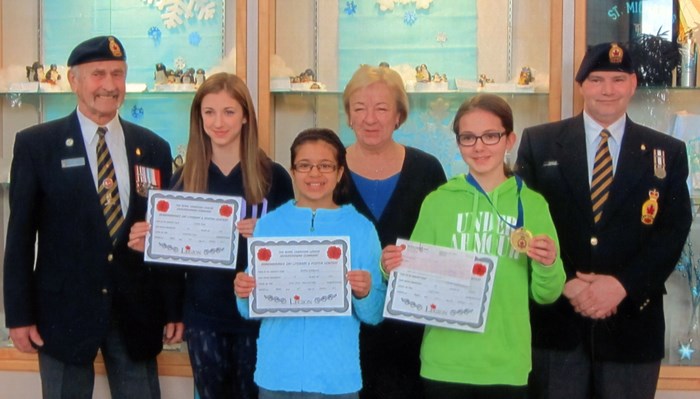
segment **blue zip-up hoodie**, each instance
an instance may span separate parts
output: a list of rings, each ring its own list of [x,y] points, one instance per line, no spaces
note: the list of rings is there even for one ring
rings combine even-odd
[[[345,394],[359,391],[362,386],[359,353],[359,333],[360,323],[377,324],[381,322],[386,289],[379,270],[381,248],[374,225],[351,205],[345,205],[335,209],[313,209],[297,207],[294,201],[290,201],[258,220],[253,237],[350,236],[352,270],[368,270],[373,281],[369,295],[362,299],[352,298],[353,315],[349,317],[336,316],[324,317],[275,317],[262,319],[258,344],[258,351],[255,381],[259,386],[268,390],[294,392],[316,392],[326,394]],[[249,300],[237,298],[238,310],[243,317],[249,318]]]

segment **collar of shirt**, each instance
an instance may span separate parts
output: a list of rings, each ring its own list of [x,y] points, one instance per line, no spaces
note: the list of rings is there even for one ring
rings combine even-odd
[[[592,169],[597,147],[601,139],[600,134],[604,127],[599,124],[584,111],[583,114],[585,134],[586,136],[586,149],[588,164],[589,184],[592,178]],[[615,173],[626,123],[626,114],[605,128],[611,135],[608,140],[608,145],[613,163],[613,173]]]

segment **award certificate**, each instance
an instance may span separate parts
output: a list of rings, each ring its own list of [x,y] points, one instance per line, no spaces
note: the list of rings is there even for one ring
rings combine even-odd
[[[483,332],[488,313],[497,263],[497,257],[407,241],[399,238],[396,245],[405,245],[402,265],[390,273],[384,310],[384,317],[429,325],[474,332]]]
[[[146,238],[144,256],[145,261],[181,265],[235,269],[238,246],[238,232],[236,225],[240,217],[242,198],[239,197],[157,190],[149,190],[146,220],[152,227]]]
[[[351,290],[346,273],[351,270],[350,237],[277,237],[275,238],[250,238],[248,245],[249,266],[251,275],[256,279],[256,285],[249,298],[249,308],[251,317],[295,317],[318,316],[351,316]]]

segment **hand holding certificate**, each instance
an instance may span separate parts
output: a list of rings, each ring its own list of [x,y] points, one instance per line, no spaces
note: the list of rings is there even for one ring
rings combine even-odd
[[[483,332],[487,318],[497,261],[496,257],[408,241],[399,239],[397,245],[405,245],[402,265],[390,273],[384,312],[384,317],[443,327],[468,331]]]
[[[336,316],[347,316],[352,314],[350,285],[347,279],[347,272],[351,270],[349,237],[296,237],[294,238],[273,238],[251,239],[249,243],[249,259],[250,273],[255,279],[255,287],[249,298],[250,316],[255,317]]]
[[[145,261],[184,265],[235,269],[238,246],[238,232],[235,226],[240,217],[242,199],[238,197],[156,190],[150,190],[148,198],[147,222],[151,224],[151,230],[145,241]]]

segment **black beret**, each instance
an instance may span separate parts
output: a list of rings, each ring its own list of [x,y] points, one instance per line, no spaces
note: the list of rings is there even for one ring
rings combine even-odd
[[[115,36],[99,36],[86,40],[75,47],[69,56],[67,63],[69,67],[85,63],[97,61],[126,61],[126,56],[124,48],[120,41]]]
[[[630,73],[634,73],[634,68],[630,54],[627,50],[617,43],[602,43],[589,48],[582,61],[575,79],[580,84],[585,80],[592,71],[616,71]]]

